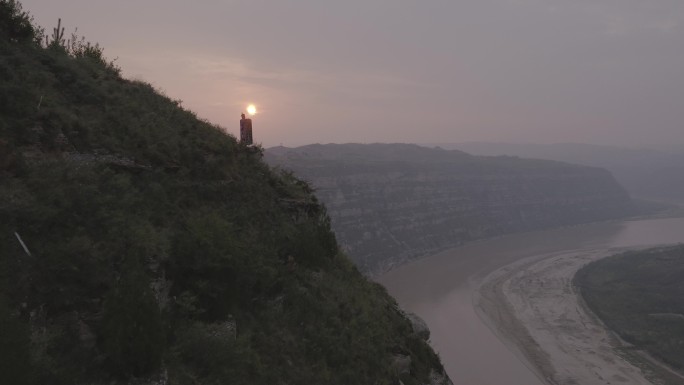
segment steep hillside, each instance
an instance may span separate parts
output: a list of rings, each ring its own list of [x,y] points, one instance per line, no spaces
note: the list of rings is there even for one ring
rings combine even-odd
[[[312,184],[318,196],[328,208],[338,239],[362,270],[374,273],[385,271],[398,263],[470,241],[509,233],[576,224],[622,217],[633,214],[634,209],[628,195],[606,170],[549,161],[521,159],[513,157],[477,157],[458,151],[450,151],[403,144],[343,145],[307,145],[293,149],[279,147],[266,150],[267,162],[290,170]]]
[[[42,37],[15,1],[0,0],[0,382],[8,384],[391,384],[450,384],[434,352],[381,286],[367,281],[339,250],[326,213],[307,184],[286,173],[273,172],[261,159],[261,149],[243,146],[221,129],[203,121],[145,83],[121,78],[116,67],[103,58],[101,48],[83,44],[71,46],[57,39],[42,48]]]

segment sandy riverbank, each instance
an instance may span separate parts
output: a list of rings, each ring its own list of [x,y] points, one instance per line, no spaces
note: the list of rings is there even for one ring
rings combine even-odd
[[[507,297],[496,294],[502,292],[501,286],[506,279],[501,278],[499,288],[492,281],[502,274],[518,272],[522,266],[530,266],[535,262],[564,255],[583,256],[587,261],[628,248],[642,248],[684,241],[684,218],[666,218],[610,223],[592,224],[578,227],[512,235],[467,245],[424,258],[398,268],[377,278],[397,300],[401,307],[422,317],[431,329],[431,344],[438,351],[446,369],[455,385],[543,385],[545,375],[553,376],[562,365],[538,345],[541,339],[533,338],[532,333],[519,320]],[[571,280],[581,263],[565,273],[564,282],[572,293]],[[523,298],[532,300],[530,307],[535,306],[533,295],[524,294]],[[633,354],[634,349],[624,349],[619,354]],[[483,316],[483,309],[487,309],[492,318]],[[669,385],[679,383],[674,380],[663,382]],[[504,324],[506,330],[499,330],[498,324]],[[579,381],[575,384],[593,383]],[[544,307],[537,304],[537,310]],[[518,349],[518,344],[525,349]]]
[[[646,374],[644,370],[627,360],[621,344],[584,305],[572,282],[574,273],[586,263],[619,252],[617,249],[596,249],[538,256],[519,261],[494,272],[486,278],[474,297],[474,304],[479,314],[495,333],[508,344],[510,349],[531,365],[533,371],[548,384],[576,384],[589,385],[622,384],[647,385],[661,382]]]

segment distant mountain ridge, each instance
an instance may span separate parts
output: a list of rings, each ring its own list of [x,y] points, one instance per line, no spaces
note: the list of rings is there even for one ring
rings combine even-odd
[[[266,150],[265,159],[268,163],[290,170],[313,185],[319,198],[327,207],[338,239],[361,269],[369,273],[380,273],[397,264],[467,242],[508,233],[577,224],[622,217],[634,214],[635,209],[628,194],[615,180],[609,172],[603,169],[544,160],[523,159],[515,157],[491,157],[475,156],[459,151],[405,144],[315,144],[294,148],[278,147]]]
[[[410,159],[424,161],[435,160],[452,161],[457,156],[465,158],[472,156],[468,153],[454,149],[441,151],[412,144],[394,143],[388,144],[384,143],[362,144],[353,143],[343,144],[332,144],[314,144],[298,147],[296,149],[280,146],[273,147],[268,149],[269,156],[298,156],[313,157],[321,159],[336,160],[342,157],[348,161],[356,160],[379,161],[399,161]]]
[[[667,149],[627,148],[612,146],[572,143],[540,144],[475,142],[460,143],[440,144],[439,146],[446,149],[457,149],[476,155],[498,156],[504,155],[553,160],[604,168],[608,169],[623,186],[635,197],[684,204],[684,148],[672,145]],[[426,144],[428,148],[433,144]]]

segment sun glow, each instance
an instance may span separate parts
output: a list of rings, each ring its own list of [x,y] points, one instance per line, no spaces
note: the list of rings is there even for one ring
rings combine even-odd
[[[257,112],[256,106],[253,104],[251,104],[247,106],[247,113],[252,116],[256,114]]]

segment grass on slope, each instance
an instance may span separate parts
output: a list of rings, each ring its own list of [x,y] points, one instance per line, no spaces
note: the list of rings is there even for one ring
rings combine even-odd
[[[56,42],[44,48],[40,34],[16,1],[0,0],[0,363],[4,380],[14,384],[147,383],[167,375],[169,384],[393,384],[400,379],[406,384],[428,383],[431,370],[441,371],[439,360],[426,343],[419,338],[383,288],[364,279],[339,251],[324,208],[317,202],[307,184],[286,173],[275,173],[261,161],[261,149],[245,147],[218,127],[201,120],[143,82],[123,79],[97,46],[82,45],[73,49]],[[411,356],[410,371],[398,371],[392,363],[398,355]],[[25,254],[14,233],[20,234],[32,255]]]
[[[610,328],[626,341],[680,370],[684,367],[684,247],[680,246],[659,248],[635,252],[630,252],[603,259],[588,265],[577,273],[575,280],[586,302],[595,314]]]

